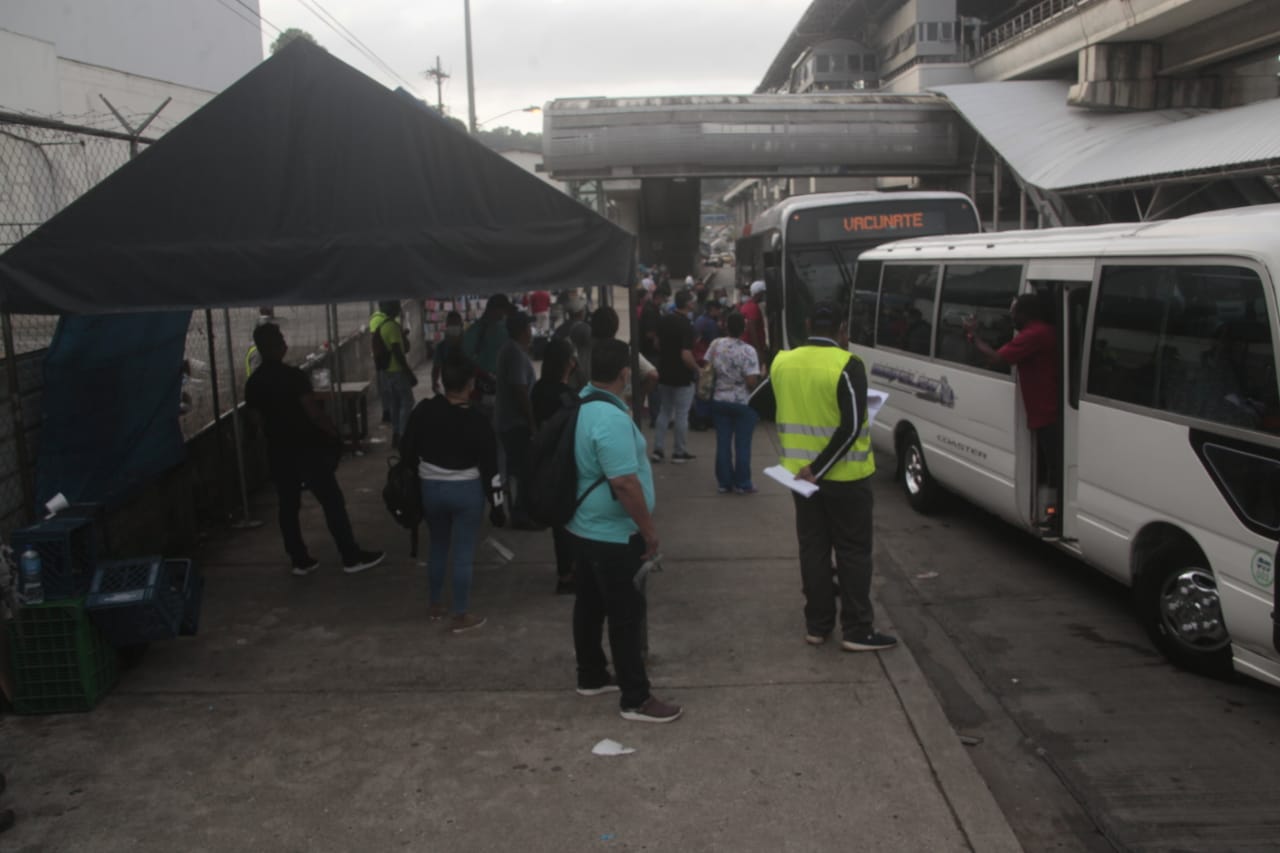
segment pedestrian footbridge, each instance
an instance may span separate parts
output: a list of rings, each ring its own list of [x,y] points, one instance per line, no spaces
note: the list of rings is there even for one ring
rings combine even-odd
[[[544,169],[555,179],[568,181],[649,178],[920,175],[969,171],[961,143],[964,124],[944,97],[933,95],[826,93],[819,95],[728,95],[633,98],[575,98],[552,101],[544,110]]]

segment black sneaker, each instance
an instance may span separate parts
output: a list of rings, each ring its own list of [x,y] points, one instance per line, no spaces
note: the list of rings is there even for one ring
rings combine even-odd
[[[655,449],[650,456],[651,462],[659,464],[665,462],[665,455],[663,449]]]
[[[841,644],[842,650],[851,652],[874,651],[879,651],[891,648],[897,645],[898,641],[895,637],[879,633],[873,630],[864,635],[853,637],[846,637]]]
[[[300,561],[294,562],[291,569],[291,573],[295,576],[306,576],[316,571],[319,567],[319,561],[310,557]]]
[[[590,697],[619,692],[620,689],[616,682],[615,678],[610,674],[606,678],[605,682],[596,686],[584,686],[580,684],[576,689],[577,694],[581,696]]]
[[[385,553],[380,551],[360,551],[354,561],[344,563],[344,572],[350,574],[358,573],[378,565],[384,561],[385,557]]]
[[[684,463],[696,459],[696,456],[685,452],[682,453],[673,453],[672,458],[672,463]]]
[[[621,709],[620,716],[624,719],[630,721],[656,723],[668,723],[679,719],[682,714],[682,707],[666,703],[651,695],[641,707],[629,709]]]

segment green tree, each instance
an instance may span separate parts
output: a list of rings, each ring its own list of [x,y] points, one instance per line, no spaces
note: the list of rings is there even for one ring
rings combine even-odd
[[[309,32],[299,28],[293,27],[282,31],[272,43],[270,47],[270,53],[273,55],[288,44],[295,40],[301,38],[313,44],[319,45],[317,41]]]

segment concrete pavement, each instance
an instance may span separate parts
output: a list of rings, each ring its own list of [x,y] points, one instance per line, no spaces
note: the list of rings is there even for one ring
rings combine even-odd
[[[685,719],[663,727],[620,720],[615,694],[588,699],[575,695],[569,597],[556,597],[550,534],[486,530],[517,553],[511,564],[481,545],[472,608],[490,618],[480,630],[456,638],[426,620],[426,570],[407,557],[407,540],[380,504],[386,449],[344,462],[340,475],[360,540],[393,554],[386,565],[357,576],[345,576],[314,501],[307,500],[303,527],[323,568],[309,579],[290,577],[273,520],[273,494],[258,494],[254,507],[265,528],[226,535],[197,554],[208,583],[200,637],[156,645],[94,713],[4,720],[0,757],[10,785],[1,802],[18,810],[19,823],[0,841],[5,849],[125,851],[376,850],[1017,850],[1016,840],[905,646],[876,656],[805,646],[790,496],[757,473],[758,496],[717,496],[712,470],[714,437],[692,433],[692,464],[655,466],[665,571],[649,580],[651,673],[657,695],[685,705]],[[775,459],[771,431],[761,427],[754,446],[757,470]],[[637,750],[622,757],[593,757],[591,747],[606,736]],[[892,614],[881,609],[879,624],[892,630]]]

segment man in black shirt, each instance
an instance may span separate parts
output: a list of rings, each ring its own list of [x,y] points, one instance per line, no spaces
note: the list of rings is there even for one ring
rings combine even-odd
[[[651,458],[654,463],[664,462],[664,445],[668,425],[674,423],[674,444],[672,462],[681,463],[695,459],[687,450],[688,418],[694,395],[694,384],[697,374],[697,363],[693,355],[694,331],[690,318],[693,312],[693,293],[682,289],[675,297],[675,312],[661,317],[658,326],[658,362],[660,409],[654,437],[654,447]]]
[[[278,326],[271,324],[256,327],[253,337],[264,363],[248,379],[245,388],[246,405],[257,412],[263,423],[272,478],[278,492],[279,523],[294,575],[306,576],[320,567],[303,542],[299,519],[301,491],[305,484],[322,506],[329,529],[339,549],[346,573],[356,573],[380,564],[385,554],[363,550],[356,544],[340,487],[335,476],[340,449],[337,431],[324,410],[322,401],[313,393],[309,377],[302,370],[282,363],[288,347]]]

